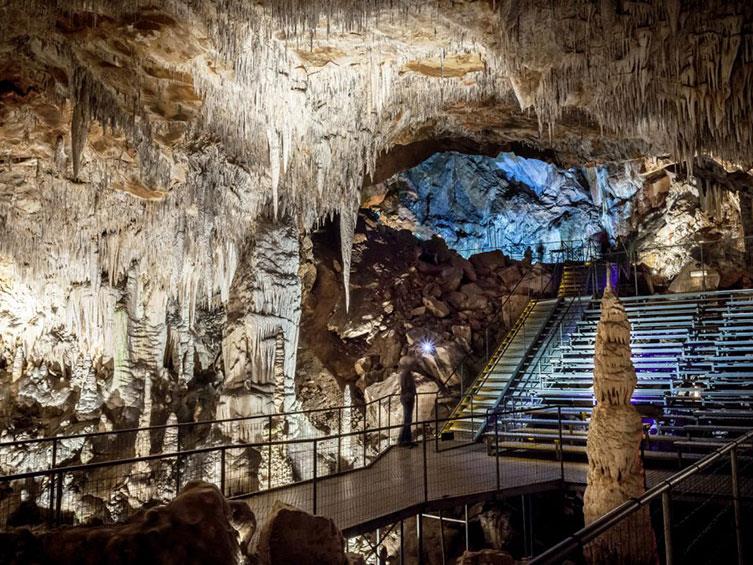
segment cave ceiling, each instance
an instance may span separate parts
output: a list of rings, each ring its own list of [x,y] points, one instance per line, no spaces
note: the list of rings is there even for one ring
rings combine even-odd
[[[342,218],[344,263],[362,186],[382,180],[438,150],[493,151],[514,149],[564,164],[663,156],[691,165],[698,154],[724,162],[729,171],[748,171],[753,164],[753,4],[747,2],[645,1],[386,1],[233,0],[25,1],[0,1],[0,218],[4,225],[0,248],[5,267],[74,284],[107,276],[114,285],[136,263],[172,295],[226,299],[240,252],[261,215],[291,218],[304,231],[333,214]]]

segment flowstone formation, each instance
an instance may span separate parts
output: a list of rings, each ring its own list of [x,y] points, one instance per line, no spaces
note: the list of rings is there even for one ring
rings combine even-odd
[[[588,463],[587,486],[584,497],[584,516],[586,525],[592,522],[631,498],[637,498],[645,492],[645,474],[640,455],[642,428],[641,418],[630,400],[638,379],[631,360],[630,337],[631,328],[623,305],[608,285],[601,302],[601,313],[597,331],[594,359],[594,393],[596,401],[588,431],[587,446]],[[653,564],[657,562],[656,545],[648,507],[639,510],[586,546],[585,553],[589,562],[596,564],[618,563]]]

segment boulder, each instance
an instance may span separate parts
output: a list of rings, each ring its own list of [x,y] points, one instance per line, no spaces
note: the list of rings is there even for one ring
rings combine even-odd
[[[496,250],[490,252],[480,253],[470,257],[470,262],[474,268],[479,270],[494,271],[506,267],[508,263],[507,259],[501,251]]]
[[[704,290],[714,290],[718,288],[721,278],[719,272],[712,268],[697,261],[689,261],[682,269],[669,286],[669,291],[673,293],[698,292]]]
[[[297,508],[277,501],[274,506],[266,522],[260,531],[256,549],[256,553],[259,565],[318,565],[322,564],[347,565],[348,561],[344,552],[344,538],[331,519],[312,515]]]
[[[414,308],[409,312],[409,317],[412,318],[419,317],[425,315],[426,311],[426,307],[425,306],[422,306]]]
[[[447,292],[456,291],[460,286],[464,274],[462,268],[452,265],[443,268],[440,273],[440,280],[439,282],[443,292]]]
[[[510,554],[504,551],[492,549],[485,549],[478,551],[467,551],[457,560],[457,565],[514,565],[515,561]]]
[[[33,533],[27,530],[18,530],[5,534],[0,541],[0,563],[44,563],[92,565],[106,562],[110,565],[123,565],[136,563],[185,564],[220,563],[234,564],[239,562],[256,527],[254,515],[245,503],[227,501],[218,488],[207,483],[196,482],[188,484],[171,503],[138,513],[128,524],[63,528],[44,533]]]
[[[462,292],[455,291],[448,293],[445,297],[448,302],[456,309],[461,310],[465,308],[468,301],[468,296]]]
[[[448,305],[444,302],[436,298],[432,297],[423,297],[423,303],[427,310],[433,315],[438,318],[443,318],[447,317],[450,313],[450,309]]]

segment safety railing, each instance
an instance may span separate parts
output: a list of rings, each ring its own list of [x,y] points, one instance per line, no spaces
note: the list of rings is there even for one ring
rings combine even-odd
[[[655,542],[657,553],[663,563],[745,563],[752,557],[750,536],[743,535],[753,521],[753,430],[725,445],[650,489],[643,495],[624,503],[536,557],[530,562],[539,565],[558,564],[568,562],[580,563],[588,555],[601,557],[599,562],[620,563],[647,562],[638,560],[639,555],[651,554]]]
[[[107,523],[122,521],[142,507],[169,500],[190,481],[201,480],[216,484],[226,496],[261,497],[266,493],[274,494],[253,506],[258,520],[275,500],[289,500],[288,495],[299,497],[292,501],[313,514],[328,506],[328,514],[344,511],[331,483],[324,487],[324,480],[380,465],[382,457],[394,447],[403,423],[390,423],[386,426],[312,438],[224,443],[168,452],[26,472],[0,477],[0,525],[8,527],[41,523],[52,525],[81,523],[93,520]],[[412,496],[419,493],[416,502],[502,490],[505,475],[502,471],[503,452],[478,443],[462,445],[438,432],[445,420],[435,417],[415,422],[410,426],[417,450],[404,448],[411,457],[410,468],[404,469],[405,484],[399,489],[378,483],[397,479],[395,470],[388,462],[374,474],[362,476],[364,488],[392,494],[394,507],[403,504],[408,482],[415,482],[416,491],[408,489]],[[531,464],[527,472],[521,462],[519,478],[535,482],[537,465],[541,467],[542,481],[564,481],[564,469],[545,462]],[[270,466],[272,479],[268,484],[260,478],[266,465]],[[476,487],[469,488],[468,473],[476,473]],[[357,493],[362,503],[368,500],[367,493]],[[446,474],[451,466],[455,478],[451,482]]]

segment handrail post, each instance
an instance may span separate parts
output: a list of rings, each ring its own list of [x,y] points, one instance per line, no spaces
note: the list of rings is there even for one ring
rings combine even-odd
[[[317,447],[318,441],[314,438],[313,447],[313,478],[312,483],[313,487],[312,496],[312,508],[313,506],[312,514],[316,515],[317,511]]]
[[[49,493],[49,515],[48,520],[52,526],[53,510],[55,502],[55,474],[51,472],[50,476]],[[50,469],[54,469],[56,465],[57,453],[57,438],[54,438],[52,444],[51,464]]]
[[[439,430],[438,407],[438,390],[435,395],[434,418],[435,452],[439,452]]]
[[[663,526],[665,550],[665,565],[672,565],[673,561],[673,552],[671,526],[671,509],[670,504],[671,502],[669,489],[662,492],[662,506]]]
[[[391,445],[391,402],[392,394],[388,398],[387,422],[387,447],[389,448]]]
[[[382,432],[381,427],[382,429],[381,420],[382,420],[381,415],[382,409],[381,405],[383,400],[380,397],[377,402],[377,431],[378,429],[377,436],[377,454],[381,453],[382,437]]]
[[[57,475],[56,488],[57,486],[57,493],[55,501],[55,523],[59,526],[61,522],[61,509],[63,485],[63,473],[59,472]]]
[[[702,290],[706,292],[706,268],[704,258],[703,246],[703,242],[701,240],[700,245],[701,268],[702,270]]]
[[[565,475],[564,470],[564,461],[563,440],[562,419],[562,415],[561,406],[557,406],[558,422],[559,446],[560,472],[561,470],[561,480],[564,484],[564,479]]]
[[[336,471],[339,473],[341,469],[341,455],[342,433],[342,407],[338,407],[338,426],[337,449],[337,454]]]
[[[182,428],[183,427],[179,426],[177,432],[177,447],[176,464],[175,481],[175,485],[176,497],[180,490],[180,483],[181,475],[180,471],[181,455],[180,457],[181,449],[181,432]]]
[[[738,467],[737,447],[733,446],[730,453],[731,473],[732,491],[736,541],[737,547],[737,559],[738,565],[742,565],[744,561],[742,535],[741,518],[740,497]]]
[[[268,460],[267,464],[268,468],[268,490],[271,489],[272,465],[272,436],[273,418],[270,413],[268,420]]]
[[[494,421],[495,443],[495,456],[496,478],[496,491],[499,492],[501,484],[500,483],[500,477],[499,454],[499,445],[498,422],[498,416],[495,410],[494,415]]]
[[[425,502],[428,502],[428,485],[427,456],[426,437],[427,427],[425,421],[422,425],[423,431],[422,438],[423,450],[423,477],[424,499]]]
[[[363,467],[366,468],[367,438],[367,429],[368,421],[367,423],[368,413],[368,408],[365,408],[364,412],[363,427],[363,440],[362,444],[363,460]]]
[[[224,497],[225,495],[225,486],[226,478],[225,474],[226,464],[226,447],[223,446],[220,453],[221,456],[220,461],[220,489]]]

